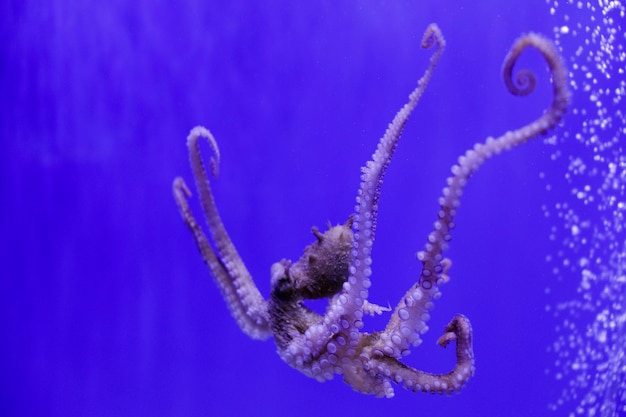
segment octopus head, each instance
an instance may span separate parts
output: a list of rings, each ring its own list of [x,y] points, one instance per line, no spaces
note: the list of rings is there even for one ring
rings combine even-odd
[[[330,297],[340,291],[348,276],[349,265],[352,260],[351,252],[353,239],[352,227],[352,217],[344,224],[330,227],[322,234],[316,227],[312,227],[312,232],[317,239],[305,248],[304,253],[300,259],[293,264],[286,260],[276,263],[272,267],[272,292],[285,300],[297,298],[302,299],[316,299]]]

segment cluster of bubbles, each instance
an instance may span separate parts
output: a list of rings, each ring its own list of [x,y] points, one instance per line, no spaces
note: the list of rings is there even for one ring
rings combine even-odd
[[[626,59],[625,6],[622,1],[597,0],[592,1],[562,0],[547,0],[551,12],[559,24],[554,31],[555,42],[564,54],[570,74],[573,104],[558,138],[549,138],[548,142],[557,143],[552,157],[566,165],[565,179],[572,194],[550,207],[544,206],[545,214],[554,218],[551,234],[557,248],[547,259],[557,279],[555,286],[577,287],[570,300],[560,300],[546,307],[556,320],[556,339],[549,348],[555,360],[553,368],[547,370],[563,387],[559,397],[548,407],[552,410],[567,410],[569,416],[626,416]]]

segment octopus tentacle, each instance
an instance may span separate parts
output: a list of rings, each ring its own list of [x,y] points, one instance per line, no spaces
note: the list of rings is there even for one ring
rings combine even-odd
[[[393,358],[385,357],[382,361],[384,374],[388,376],[395,382],[412,391],[418,391],[441,394],[449,394],[460,389],[474,373],[474,355],[472,347],[472,328],[467,317],[459,314],[446,326],[446,333],[440,338],[438,343],[444,348],[450,340],[456,340],[456,356],[457,360],[453,370],[445,374],[435,374],[414,369]]]
[[[215,252],[190,210],[187,201],[191,194],[187,186],[181,178],[175,178],[173,186],[174,196],[183,219],[193,234],[199,249],[226,301],[231,313],[243,331],[254,339],[268,339],[271,335],[266,302],[260,294],[244,264],[231,241],[224,227],[216,207],[203,161],[199,149],[198,141],[200,137],[206,138],[213,153],[210,162],[211,174],[217,177],[219,166],[219,150],[216,142],[211,133],[203,127],[195,127],[190,133],[187,140],[192,168],[198,191],[211,236],[216,248]]]
[[[445,374],[435,374],[417,370],[402,363],[395,358],[385,356],[373,358],[370,365],[378,375],[388,378],[394,382],[402,385],[405,389],[433,393],[451,393],[460,389],[474,373],[474,361],[472,343],[472,331],[470,321],[463,315],[456,315],[446,327],[444,335],[439,339],[439,343],[443,348],[452,340],[456,340],[456,354],[457,360],[453,370]]]
[[[342,374],[345,382],[359,392],[390,397],[394,395],[394,382],[410,390],[437,393],[450,393],[461,388],[474,373],[474,360],[471,324],[465,316],[457,315],[450,321],[437,343],[444,348],[452,341],[456,346],[456,364],[449,373],[437,374],[417,370],[401,362],[401,358],[410,353],[409,347],[421,343],[420,334],[425,333],[434,301],[440,296],[439,287],[450,279],[447,273],[452,263],[442,255],[447,248],[462,193],[471,175],[490,157],[527,141],[551,129],[561,120],[569,102],[566,71],[559,55],[550,41],[536,34],[529,34],[518,39],[505,59],[502,70],[506,86],[513,95],[528,95],[536,87],[536,77],[528,70],[519,71],[514,81],[513,68],[520,54],[529,46],[539,50],[547,62],[553,79],[553,98],[550,106],[541,117],[524,127],[476,145],[459,158],[439,200],[440,207],[434,229],[428,236],[425,249],[417,254],[423,266],[418,281],[409,289],[395,308],[384,331],[371,333],[362,332],[364,314],[378,314],[389,309],[368,303],[372,260],[371,253],[375,236],[378,206],[383,179],[405,125],[429,82],[445,46],[445,42],[438,27],[432,23],[426,30],[422,42],[424,48],[436,46],[428,67],[408,101],[396,115],[381,139],[370,161],[363,167],[355,212],[345,224],[331,227],[324,233],[313,227],[316,241],[306,247],[303,255],[295,263],[285,259],[272,265],[270,300],[263,299],[230,239],[218,213],[199,146],[199,138],[205,138],[213,154],[209,160],[211,174],[217,177],[220,155],[216,141],[207,129],[198,126],[189,133],[188,142],[191,165],[210,234],[208,239],[189,208],[190,191],[182,178],[174,179],[173,193],[182,218],[191,231],[202,255],[223,295],[232,314],[244,332],[253,338],[265,339],[273,334],[279,353],[283,360],[306,375],[321,381],[332,379],[335,374]],[[305,300],[331,297],[326,313],[322,316],[306,307]]]
[[[363,335],[359,344],[364,348],[359,354],[359,358],[350,362],[342,361],[344,378],[355,390],[360,392],[388,398],[395,396],[391,382],[403,385],[408,390],[435,393],[449,393],[459,390],[474,373],[474,361],[472,343],[472,331],[470,321],[464,315],[456,315],[446,327],[444,333],[438,341],[439,346],[446,347],[450,341],[456,340],[456,356],[457,360],[453,370],[445,374],[435,374],[417,370],[384,353],[376,348],[376,341],[383,334],[378,332],[370,335]]]
[[[256,339],[267,339],[271,334],[268,328],[259,325],[246,314],[246,309],[237,293],[237,289],[222,261],[218,257],[208,241],[206,236],[190,210],[187,199],[192,196],[188,187],[182,178],[179,177],[174,180],[173,187],[174,197],[182,217],[185,223],[191,231],[197,244],[199,250],[226,302],[233,316],[245,333]]]
[[[445,41],[437,25],[432,23],[423,34],[422,48],[436,47],[427,69],[410,95],[409,100],[396,115],[386,131],[370,161],[362,169],[361,184],[359,189],[352,228],[354,235],[352,258],[348,279],[344,284],[342,292],[331,300],[323,325],[332,334],[341,333],[341,337],[351,341],[347,353],[349,357],[357,353],[355,348],[359,339],[359,331],[363,326],[362,319],[370,285],[371,265],[371,251],[375,236],[378,205],[383,178],[396,148],[406,123],[428,84],[445,46]]]
[[[433,231],[429,234],[424,251],[418,252],[418,259],[422,262],[423,266],[419,281],[408,290],[395,309],[385,331],[388,340],[381,340],[382,348],[393,351],[393,357],[400,357],[408,352],[408,348],[411,344],[416,345],[421,342],[419,335],[427,330],[426,324],[434,300],[440,296],[439,286],[447,280],[446,272],[450,264],[449,260],[443,259],[442,252],[447,249],[451,236],[451,231],[455,226],[453,221],[464,188],[471,175],[490,157],[527,141],[553,128],[558,124],[566,110],[570,96],[567,86],[567,74],[563,63],[554,45],[547,39],[539,35],[531,33],[522,37],[516,41],[504,61],[503,74],[506,86],[514,95],[527,95],[534,87],[534,77],[529,71],[523,71],[517,81],[522,83],[522,87],[516,87],[512,79],[512,69],[519,56],[524,49],[531,46],[538,50],[547,62],[552,76],[553,88],[553,99],[551,105],[541,117],[519,129],[505,134],[497,138],[488,138],[485,143],[476,145],[459,158],[458,163],[452,167],[453,176],[448,178],[447,184],[439,201],[440,207]]]

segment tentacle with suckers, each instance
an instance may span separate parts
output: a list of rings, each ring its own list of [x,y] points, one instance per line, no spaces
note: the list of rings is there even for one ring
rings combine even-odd
[[[387,378],[391,381],[400,385],[406,389],[414,392],[418,391],[430,393],[449,394],[459,390],[474,373],[474,360],[472,342],[472,331],[470,321],[463,315],[456,315],[446,327],[444,335],[438,340],[438,344],[445,348],[450,341],[456,340],[456,356],[457,360],[455,366],[450,372],[443,374],[436,374],[414,369],[394,358],[375,352],[367,366],[381,378]]]
[[[357,203],[352,227],[354,238],[348,281],[344,283],[342,292],[332,299],[321,330],[326,335],[319,340],[325,340],[334,334],[340,334],[349,341],[348,355],[357,351],[353,348],[358,343],[359,331],[363,326],[362,318],[364,313],[364,306],[368,306],[367,302],[371,271],[371,251],[375,236],[379,197],[384,176],[394,153],[406,123],[426,88],[445,47],[445,41],[437,24],[430,24],[425,32],[422,41],[422,48],[435,48],[428,67],[415,88],[409,96],[409,100],[396,115],[381,139],[373,156],[362,169],[361,182],[357,197]],[[317,347],[318,352],[323,345]]]
[[[557,125],[566,111],[570,96],[566,70],[561,58],[552,42],[540,35],[531,33],[518,39],[505,59],[503,66],[503,75],[506,86],[514,95],[526,95],[534,88],[536,81],[531,72],[524,70],[518,75],[517,80],[521,87],[516,86],[513,81],[512,70],[522,51],[529,47],[533,47],[539,51],[547,62],[551,73],[553,86],[553,98],[550,106],[541,117],[517,130],[508,132],[497,138],[489,138],[483,143],[477,144],[460,157],[457,164],[452,167],[452,176],[448,178],[447,183],[439,200],[440,205],[433,231],[428,236],[424,250],[417,255],[422,264],[422,270],[418,282],[409,289],[396,307],[384,333],[387,337],[381,338],[379,347],[391,356],[398,358],[409,353],[409,347],[421,343],[420,334],[425,332],[434,300],[440,296],[439,287],[448,280],[447,271],[450,266],[450,261],[443,258],[443,252],[447,249],[451,236],[451,231],[455,227],[454,220],[463,190],[471,175],[490,157],[545,133]]]
[[[189,208],[187,200],[191,196],[191,192],[181,177],[175,178],[173,185],[173,193],[183,219],[192,232],[201,253],[227,303],[231,313],[243,331],[251,337],[257,339],[267,339],[272,335],[269,324],[267,304],[256,287],[248,271],[236,250],[224,227],[215,204],[206,170],[199,149],[199,138],[205,137],[213,154],[210,160],[210,169],[214,177],[218,175],[220,154],[217,144],[213,136],[206,128],[198,126],[192,129],[187,139],[192,170],[211,237],[216,249],[214,250]]]

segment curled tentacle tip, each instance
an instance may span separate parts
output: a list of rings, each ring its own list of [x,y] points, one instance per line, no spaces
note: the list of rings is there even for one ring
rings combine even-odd
[[[437,340],[437,344],[442,347],[445,348],[449,343],[457,338],[455,333],[451,332],[446,332]]]
[[[175,195],[180,196],[184,195],[189,198],[193,195],[182,177],[176,177],[173,182],[173,190],[175,194]]]
[[[520,96],[525,96],[533,91],[536,83],[535,75],[530,70],[521,70],[515,78],[515,83],[513,80],[513,68],[520,55],[527,47],[531,46],[540,52],[543,57],[548,63],[553,80],[555,91],[555,96],[560,99],[559,106],[563,107],[567,104],[569,97],[569,93],[567,87],[567,76],[564,65],[556,48],[552,42],[547,38],[535,33],[529,33],[519,38],[513,45],[509,53],[504,60],[502,70],[504,80],[507,88],[512,94]]]
[[[515,78],[516,85],[515,86],[515,90],[511,91],[516,95],[521,96],[525,96],[531,93],[534,89],[536,85],[536,79],[533,73],[529,70],[520,70]]]
[[[436,42],[439,46],[443,46],[444,42],[443,36],[440,29],[436,23],[431,23],[427,28],[423,35],[422,44],[422,48],[431,48]]]
[[[207,141],[212,152],[212,155],[209,160],[209,167],[211,174],[215,177],[217,177],[219,172],[220,155],[219,148],[215,139],[209,130],[202,126],[197,126],[192,128],[187,139],[188,147],[194,150],[195,153],[199,153],[198,146],[198,139],[203,136]]]

